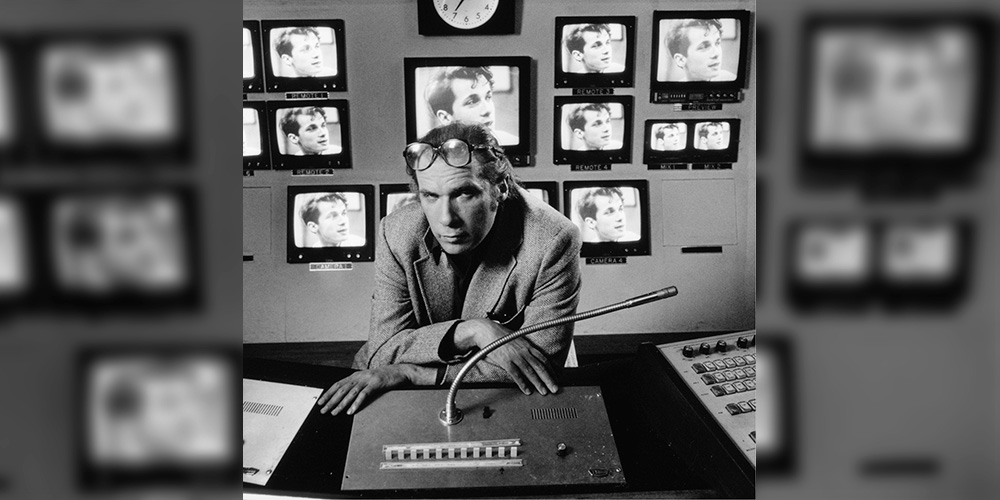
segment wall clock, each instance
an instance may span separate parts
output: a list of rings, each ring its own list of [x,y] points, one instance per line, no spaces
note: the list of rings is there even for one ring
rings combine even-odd
[[[454,36],[515,34],[515,0],[418,0],[418,33],[427,36]]]

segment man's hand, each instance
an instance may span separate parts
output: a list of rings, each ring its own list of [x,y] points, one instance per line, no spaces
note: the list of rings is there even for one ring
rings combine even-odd
[[[411,373],[413,365],[397,364],[356,372],[334,384],[322,394],[316,404],[322,407],[319,413],[325,413],[329,412],[333,415],[337,415],[346,408],[348,415],[352,415],[360,409],[368,398],[376,396],[381,392],[412,382]]]
[[[504,368],[521,390],[526,394],[531,394],[533,387],[542,395],[558,392],[559,388],[552,374],[553,370],[546,355],[526,339],[522,337],[509,342],[488,354],[487,358]],[[481,348],[500,338],[512,333],[510,330],[488,319],[463,320],[458,326],[455,335],[457,346],[460,338],[469,339]]]

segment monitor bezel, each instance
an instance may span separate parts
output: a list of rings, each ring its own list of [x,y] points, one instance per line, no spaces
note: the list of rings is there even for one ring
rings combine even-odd
[[[319,169],[333,168],[338,169],[352,169],[351,133],[349,107],[349,101],[340,99],[332,100],[275,100],[267,101],[267,118],[271,157],[271,165],[274,170]],[[282,109],[307,106],[328,107],[335,107],[338,111],[338,115],[341,125],[341,150],[340,154],[330,155],[297,156],[281,154],[278,145],[276,111]]]
[[[750,11],[742,10],[658,10],[653,12],[651,59],[650,74],[650,91],[656,93],[683,92],[728,92],[741,90],[746,88],[750,54],[750,42],[753,37]],[[737,67],[736,78],[732,81],[717,82],[707,81],[685,82],[658,81],[657,76],[660,50],[666,50],[662,46],[663,34],[660,30],[661,21],[668,19],[721,19],[730,18],[736,19],[740,26],[739,62]]]
[[[261,38],[261,57],[264,63],[265,71],[265,92],[312,91],[343,92],[348,90],[347,83],[348,73],[346,53],[345,22],[341,19],[315,19],[303,20],[261,20],[262,31]],[[325,77],[303,77],[299,78],[275,76],[271,55],[270,36],[273,29],[290,27],[325,27],[333,30],[337,46],[337,75]],[[267,48],[266,55],[263,49]]]
[[[265,69],[263,65],[262,47],[261,40],[261,26],[260,21],[252,20],[243,20],[243,28],[250,32],[251,43],[253,50],[253,54],[254,66],[257,71],[253,77],[243,79],[243,93],[256,93],[265,91],[264,82],[264,77]]]
[[[487,66],[505,66],[518,68],[518,108],[517,112],[519,145],[500,146],[514,167],[530,166],[534,133],[534,123],[530,118],[534,116],[532,95],[534,89],[532,77],[532,58],[525,56],[478,56],[474,57],[407,57],[403,59],[405,104],[406,108],[406,143],[418,141],[417,126],[416,68],[454,66],[470,67]]]
[[[555,49],[553,62],[554,72],[554,88],[634,88],[635,60],[636,46],[638,42],[636,35],[636,16],[556,16],[555,21]],[[561,64],[563,53],[563,39],[562,34],[566,25],[571,24],[619,24],[624,26],[626,39],[626,54],[624,63],[625,69],[622,73],[607,74],[573,73],[564,71]]]
[[[968,218],[962,217],[945,218],[941,217],[887,219],[877,222],[874,229],[877,243],[876,272],[876,281],[880,299],[885,307],[891,310],[913,309],[922,310],[946,310],[952,308],[966,297],[969,287],[975,237],[973,224]],[[884,273],[882,262],[886,248],[886,237],[892,225],[928,225],[949,224],[955,229],[956,249],[954,275],[947,279],[936,282],[908,282],[891,280]]]
[[[571,221],[574,208],[571,204],[572,200],[571,192],[575,189],[598,187],[625,187],[634,188],[638,191],[639,197],[638,203],[640,211],[643,216],[640,224],[641,232],[639,240],[632,242],[582,242],[580,257],[588,258],[593,257],[620,257],[643,256],[651,255],[651,244],[649,200],[649,181],[644,179],[624,179],[604,180],[580,180],[564,181],[562,187],[563,214]]]
[[[309,184],[307,185],[288,185],[287,190],[287,206],[284,219],[286,230],[286,249],[287,263],[292,264],[331,262],[343,263],[348,262],[374,262],[376,219],[378,215],[375,211],[375,189],[374,185],[352,184]],[[365,211],[365,245],[358,247],[337,247],[301,248],[295,245],[292,218],[296,216],[294,212],[295,202],[295,197],[300,194],[314,193],[315,192],[354,192],[362,194]]]
[[[554,97],[553,140],[553,164],[598,164],[631,163],[632,159],[634,97],[629,95],[609,95],[607,96],[558,96]],[[624,126],[622,141],[623,147],[619,150],[606,150],[584,151],[567,150],[562,148],[562,110],[565,105],[582,103],[615,103],[623,105],[623,115],[622,122]]]
[[[388,214],[388,196],[392,194],[408,193],[412,192],[410,184],[406,183],[391,183],[387,184],[379,184],[379,201],[380,205],[379,220],[384,219]]]
[[[267,137],[273,129],[270,124],[270,120],[265,101],[243,101],[243,108],[247,108],[256,110],[258,114],[258,122],[260,130],[260,141],[261,153],[255,156],[243,158],[243,170],[265,170],[271,168],[270,146],[271,142]]]
[[[540,189],[546,191],[549,197],[549,201],[548,204],[558,211],[561,211],[561,201],[559,195],[560,190],[558,181],[522,181],[521,183],[525,189]]]
[[[785,247],[789,258],[785,259],[784,270],[786,299],[793,308],[808,312],[823,309],[855,311],[869,307],[876,294],[877,260],[878,256],[877,251],[878,243],[876,235],[870,222],[844,216],[830,216],[795,220],[790,222],[787,228]],[[868,274],[855,282],[833,283],[810,283],[800,278],[797,268],[797,245],[804,230],[817,225],[827,227],[839,227],[860,225],[867,231],[870,242],[866,257],[869,263]]]
[[[738,161],[739,151],[740,119],[732,118],[702,118],[698,119],[650,119],[645,121],[643,141],[643,163],[648,164],[691,163],[695,164],[704,163],[734,163]],[[700,150],[694,147],[696,124],[705,122],[724,122],[729,123],[730,129],[729,147],[723,150],[714,151]],[[686,145],[685,150],[673,151],[662,151],[653,149],[651,142],[652,131],[655,126],[668,123],[685,123],[687,128]]]

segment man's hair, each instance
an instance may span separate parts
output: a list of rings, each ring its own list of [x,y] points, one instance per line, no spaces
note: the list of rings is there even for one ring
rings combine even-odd
[[[291,41],[291,35],[300,35],[307,36],[310,34],[316,36],[318,40],[320,38],[318,30],[313,27],[293,27],[284,30],[275,40],[274,45],[275,49],[279,56],[284,55],[290,55],[294,47]]]
[[[300,210],[300,215],[304,223],[310,223],[308,222],[318,223],[319,215],[319,209],[318,204],[322,202],[328,202],[333,203],[337,201],[343,202],[346,208],[348,199],[341,193],[328,193],[323,195],[314,197],[303,205]]]
[[[450,124],[435,128],[418,140],[436,147],[451,139],[456,138],[464,140],[472,149],[481,146],[490,146],[487,148],[473,149],[474,158],[479,162],[482,168],[473,169],[474,176],[497,188],[506,183],[507,199],[518,198],[518,192],[515,186],[521,184],[514,175],[512,166],[490,129],[485,125],[478,123],[456,121]],[[416,173],[408,164],[406,170],[411,179],[411,188],[412,192],[418,192],[418,185]]]
[[[700,27],[710,31],[711,27],[715,27],[721,35],[723,30],[721,22],[717,19],[682,19],[675,23],[669,30],[665,39],[667,47],[671,55],[676,54],[687,56],[690,43],[687,33],[689,28]]]
[[[665,129],[671,128],[676,130],[679,134],[680,128],[676,123],[667,123],[669,124],[664,124],[657,128],[657,130],[655,133],[655,139],[661,139],[665,138]]]
[[[591,103],[578,107],[569,114],[567,120],[571,131],[577,129],[584,130],[587,121],[584,115],[584,111],[596,111],[594,112],[606,111],[610,114],[610,107],[604,103]]]
[[[579,24],[565,36],[565,44],[570,53],[574,51],[578,51],[582,52],[585,45],[584,32],[591,32],[599,34],[606,31],[610,36],[610,27],[606,24]]]
[[[577,211],[583,220],[589,218],[596,219],[597,206],[594,198],[598,196],[604,196],[612,199],[616,195],[621,199],[623,196],[621,189],[617,187],[598,187],[588,189],[578,201],[576,205]]]
[[[710,127],[716,127],[723,128],[723,124],[720,122],[707,122],[698,129],[698,135],[699,139],[703,139],[708,137]]]
[[[442,110],[453,114],[453,106],[455,99],[455,95],[452,89],[452,82],[456,79],[467,79],[477,83],[480,76],[484,77],[492,89],[494,82],[494,74],[486,67],[444,67],[433,75],[425,88],[424,96],[432,114],[436,115],[437,111]]]
[[[326,113],[321,107],[312,106],[308,107],[293,108],[283,116],[279,124],[280,128],[285,135],[293,134],[298,135],[300,127],[297,118],[301,115],[305,115],[311,117],[322,116],[325,123],[326,117]]]

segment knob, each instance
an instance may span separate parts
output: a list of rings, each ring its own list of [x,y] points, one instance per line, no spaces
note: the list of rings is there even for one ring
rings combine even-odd
[[[719,340],[716,345],[716,351],[719,352],[726,352],[728,345],[726,341],[724,340]]]
[[[694,351],[693,347],[689,346],[684,346],[682,349],[682,355],[685,357],[690,358],[694,357]]]
[[[712,352],[712,348],[710,344],[708,343],[702,343],[699,349],[701,353],[706,355],[711,353]]]
[[[556,451],[557,456],[561,457],[565,457],[568,453],[568,448],[566,444],[561,442],[557,444]]]
[[[740,348],[744,349],[748,347],[749,343],[748,339],[745,337],[739,337],[737,340],[737,346]]]

